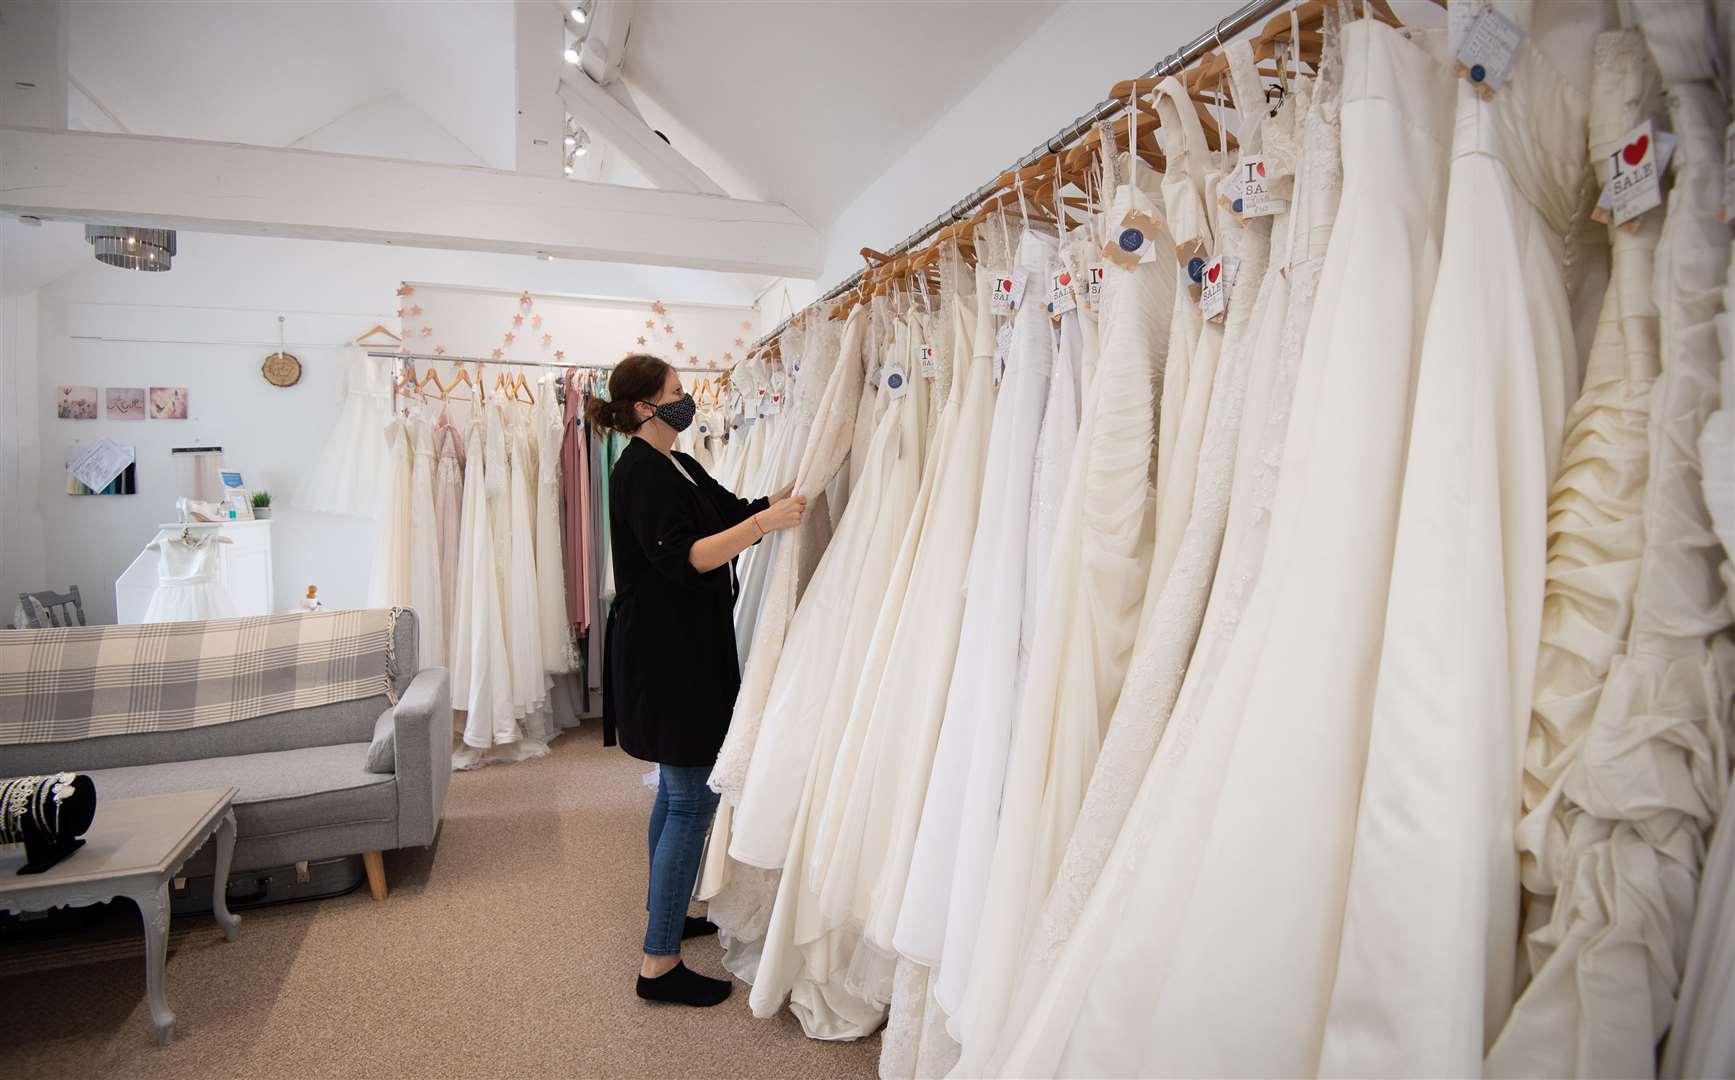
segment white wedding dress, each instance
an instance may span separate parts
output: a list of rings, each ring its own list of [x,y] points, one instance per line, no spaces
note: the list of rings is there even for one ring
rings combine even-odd
[[[300,487],[296,503],[301,508],[329,513],[372,518],[380,516],[384,499],[383,481],[388,453],[383,431],[386,419],[391,413],[392,372],[397,361],[390,358],[372,358],[352,342],[340,349],[337,361],[339,371],[336,383],[340,404],[337,419],[321,444],[320,457]]]
[[[412,532],[413,528],[411,499],[413,459],[407,422],[397,415],[388,415],[384,427],[385,450],[382,474],[382,497],[378,512],[369,585],[369,607],[411,607],[414,601],[411,589]]]
[[[537,386],[537,402],[531,414],[536,445],[535,516],[535,557],[540,636],[544,671],[557,674],[572,671],[575,665],[574,645],[566,611],[566,577],[561,526],[563,502],[561,467],[561,449],[564,421],[552,380],[544,380]]]
[[[465,746],[479,751],[516,741],[519,731],[513,715],[507,647],[503,628],[486,468],[500,466],[487,460],[485,420],[477,417],[467,426],[462,521],[453,622],[452,707],[465,713],[463,740]]]
[[[407,423],[412,455],[412,467],[410,476],[409,595],[418,618],[419,656],[428,657],[431,664],[448,654],[448,619],[441,581],[438,528],[435,511],[436,462],[432,428],[427,418],[416,416]]]
[[[1370,658],[1376,654],[1396,512],[1410,381],[1436,271],[1454,82],[1443,62],[1445,36],[1358,21],[1344,30],[1344,192],[1301,361],[1264,566],[1209,703],[1190,730],[1171,723],[1101,875],[1005,1067],[1010,1075],[1306,1075],[1314,1071],[1329,986],[1355,786],[1356,716],[1371,708]]]

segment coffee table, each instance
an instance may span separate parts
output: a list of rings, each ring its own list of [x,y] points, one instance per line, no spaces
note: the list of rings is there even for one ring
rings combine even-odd
[[[125,896],[135,902],[141,913],[145,934],[147,999],[158,1043],[167,1046],[173,1039],[175,1020],[164,989],[170,903],[169,886],[187,860],[216,835],[213,911],[229,942],[237,940],[240,918],[226,909],[226,887],[236,836],[236,821],[231,805],[239,789],[230,787],[125,799],[98,800],[97,812],[83,846],[42,874],[17,875],[24,854],[0,855],[0,909],[17,913],[41,911],[56,907],[83,907]]]

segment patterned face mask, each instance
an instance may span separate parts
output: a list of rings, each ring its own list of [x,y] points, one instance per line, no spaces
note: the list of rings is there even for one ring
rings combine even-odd
[[[691,393],[684,393],[681,398],[673,402],[653,407],[656,414],[662,420],[673,430],[678,433],[683,431],[693,423],[698,408]]]

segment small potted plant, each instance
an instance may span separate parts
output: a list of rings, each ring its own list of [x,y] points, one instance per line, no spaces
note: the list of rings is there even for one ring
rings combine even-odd
[[[255,520],[269,520],[271,516],[271,496],[268,490],[252,492],[251,501]]]

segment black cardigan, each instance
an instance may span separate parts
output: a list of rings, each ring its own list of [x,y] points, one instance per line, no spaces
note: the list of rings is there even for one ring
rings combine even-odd
[[[694,542],[730,528],[768,506],[768,500],[743,501],[718,484],[689,455],[674,454],[693,482],[681,476],[673,463],[641,438],[632,438],[610,477],[610,536],[616,589],[605,636],[604,689],[605,728],[617,728],[621,747],[634,758],[676,766],[711,766],[727,731],[740,681],[733,616],[736,589],[732,562],[702,574],[688,560]]]

